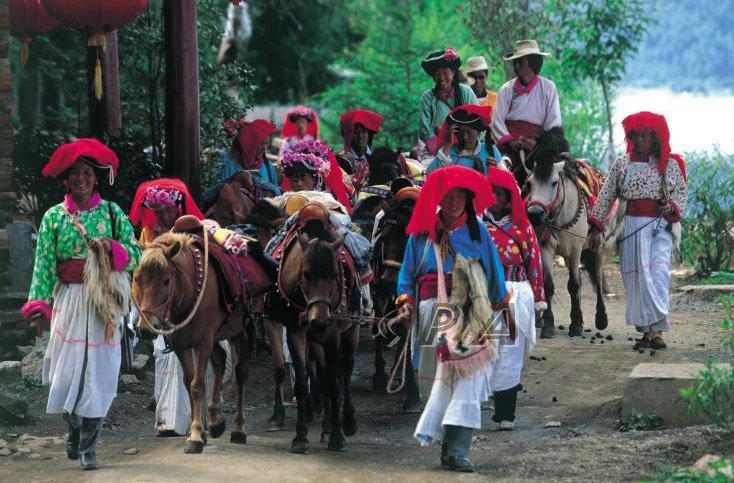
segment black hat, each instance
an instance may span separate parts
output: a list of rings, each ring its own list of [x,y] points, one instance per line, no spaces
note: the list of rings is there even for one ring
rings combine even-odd
[[[457,52],[452,48],[450,47],[442,51],[433,52],[426,57],[426,59],[421,62],[421,65],[424,70],[432,78],[436,70],[442,67],[447,67],[453,70],[457,70],[461,65],[461,60]]]
[[[393,196],[397,194],[397,192],[404,188],[413,186],[413,183],[407,178],[402,177],[398,177],[393,180],[390,184],[390,190]]]
[[[489,126],[486,125],[483,120],[478,114],[469,112],[464,110],[456,110],[449,114],[446,120],[447,124],[454,124],[465,125],[481,132],[487,130]]]

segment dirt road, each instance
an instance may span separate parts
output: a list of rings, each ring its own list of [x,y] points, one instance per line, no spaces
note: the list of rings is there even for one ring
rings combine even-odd
[[[28,440],[18,444],[21,434],[62,437],[65,429],[59,416],[44,415],[46,389],[37,388],[32,403],[35,420],[25,427],[0,428],[0,438],[26,451],[0,457],[0,481],[147,481],[203,481],[244,479],[259,481],[282,481],[445,480],[448,476],[462,479],[583,480],[632,480],[654,477],[665,465],[688,466],[705,453],[734,454],[734,446],[709,427],[619,433],[616,428],[625,379],[638,362],[702,361],[718,352],[718,312],[712,301],[673,296],[672,332],[666,339],[670,348],[655,354],[634,352],[630,338],[636,335],[624,325],[623,289],[615,266],[608,268],[611,286],[618,296],[607,300],[611,326],[604,334],[613,338],[592,340],[595,330],[572,340],[562,330],[554,340],[541,340],[523,375],[524,390],[518,397],[518,421],[514,433],[491,432],[490,409],[483,411],[484,430],[477,432],[471,455],[479,472],[473,475],[452,475],[438,468],[438,448],[420,448],[411,435],[419,416],[400,412],[401,397],[391,397],[371,391],[372,356],[366,331],[363,335],[354,380],[359,432],[348,440],[346,453],[331,453],[319,442],[320,422],[313,423],[310,430],[311,452],[307,456],[289,453],[290,441],[294,435],[295,409],[288,406],[285,432],[265,432],[266,422],[271,412],[271,366],[267,355],[261,351],[254,359],[247,397],[247,446],[230,444],[227,430],[221,439],[211,440],[202,455],[183,455],[183,438],[156,438],[153,431],[153,413],[147,409],[152,391],[152,372],[143,383],[121,386],[102,437],[97,457],[103,467],[97,472],[81,473],[77,462],[66,460],[62,440]],[[556,303],[556,322],[568,328],[568,295],[559,291]],[[583,306],[588,328],[593,326],[593,300],[589,287],[583,291]],[[565,287],[566,276],[558,269],[556,286]],[[561,421],[561,427],[545,428],[548,421]]]

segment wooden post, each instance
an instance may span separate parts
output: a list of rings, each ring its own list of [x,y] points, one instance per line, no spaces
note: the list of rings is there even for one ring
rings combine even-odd
[[[105,125],[107,134],[111,137],[116,138],[120,138],[122,131],[122,123],[120,101],[119,67],[118,50],[118,39],[117,30],[106,34],[106,45],[104,69],[103,75],[104,95],[106,119]]]
[[[166,61],[165,138],[166,164],[164,172],[169,176],[180,178],[187,184],[193,197],[198,200],[201,191],[200,180],[200,149],[198,55],[196,0],[164,0],[164,32]]]
[[[104,85],[104,78],[106,61],[105,56],[101,49],[95,46],[87,46],[87,82],[85,88],[87,92],[89,113],[88,120],[88,135],[104,142],[106,122],[106,111]],[[101,64],[103,83],[103,95],[101,99],[97,99],[94,90],[95,73],[96,65],[98,58]]]

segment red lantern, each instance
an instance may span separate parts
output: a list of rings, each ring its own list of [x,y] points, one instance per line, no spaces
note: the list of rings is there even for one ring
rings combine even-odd
[[[147,0],[41,0],[48,13],[63,24],[84,32],[88,35],[88,47],[94,47],[98,49],[105,49],[105,33],[118,29],[133,20],[144,11],[147,5]],[[94,79],[94,91],[98,100],[102,98],[102,76],[100,56],[98,51]]]
[[[60,22],[49,15],[39,0],[9,0],[9,10],[10,30],[12,35],[19,39],[22,43],[20,54],[21,65],[25,66],[28,59],[28,47],[32,39],[33,35],[48,33],[60,25]]]

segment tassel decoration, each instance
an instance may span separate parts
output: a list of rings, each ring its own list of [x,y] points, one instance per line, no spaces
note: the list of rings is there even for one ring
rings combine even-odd
[[[88,38],[87,47],[95,47],[97,50],[97,58],[94,70],[94,79],[92,87],[95,97],[99,101],[101,101],[103,94],[102,71],[100,56],[100,48],[103,53],[106,49],[106,36],[102,33],[95,34],[91,34]]]
[[[103,93],[102,76],[102,71],[101,62],[99,58],[97,58],[95,66],[93,90],[96,98],[99,102],[102,98]]]
[[[29,56],[29,43],[24,40],[23,39],[22,44],[20,50],[20,63],[23,68],[27,63]]]

